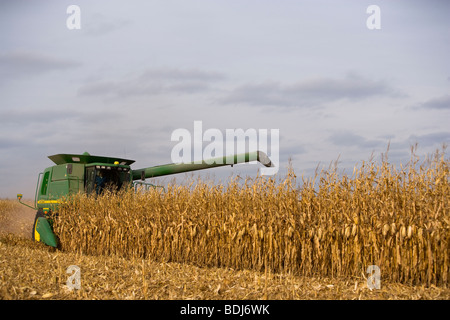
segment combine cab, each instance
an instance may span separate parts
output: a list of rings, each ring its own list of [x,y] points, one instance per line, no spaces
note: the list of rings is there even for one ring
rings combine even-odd
[[[142,184],[151,185],[144,182],[146,178],[151,178],[198,170],[202,170],[222,166],[231,165],[253,161],[258,161],[266,167],[272,166],[271,162],[265,153],[257,151],[248,153],[205,160],[199,163],[195,162],[190,163],[172,164],[163,165],[133,170],[129,167],[135,160],[97,156],[93,156],[86,152],[80,155],[70,154],[59,154],[48,157],[56,164],[39,174],[36,190],[34,208],[21,202],[22,194],[17,195],[19,202],[38,211],[37,212],[33,226],[32,236],[36,241],[40,241],[52,247],[58,247],[58,241],[52,229],[52,222],[49,215],[57,210],[62,197],[80,192],[91,194],[101,194],[107,187],[116,190],[135,184]]]

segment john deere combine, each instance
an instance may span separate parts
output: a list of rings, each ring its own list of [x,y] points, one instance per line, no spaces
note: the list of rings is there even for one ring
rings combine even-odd
[[[40,241],[52,247],[58,247],[58,240],[52,229],[51,212],[57,212],[62,197],[80,192],[91,194],[100,194],[107,187],[111,187],[117,190],[139,184],[150,186],[144,179],[186,172],[236,164],[253,161],[257,161],[267,167],[273,166],[265,153],[258,151],[248,153],[221,157],[197,162],[163,165],[133,170],[129,167],[135,160],[98,156],[93,156],[86,152],[80,155],[72,154],[60,154],[48,156],[56,165],[47,168],[39,175],[35,195],[34,208],[21,202],[22,194],[16,195],[20,203],[37,210],[33,227],[32,236],[36,241]]]

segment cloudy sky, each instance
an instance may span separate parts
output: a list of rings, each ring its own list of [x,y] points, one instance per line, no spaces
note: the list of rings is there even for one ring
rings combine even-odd
[[[38,173],[53,163],[46,157],[58,153],[84,153],[122,157],[136,160],[134,168],[170,163],[171,150],[177,143],[170,140],[173,131],[181,127],[193,132],[194,121],[202,121],[203,129],[280,129],[279,149],[280,175],[291,157],[296,174],[310,176],[318,165],[326,167],[339,157],[339,168],[351,174],[353,166],[374,155],[377,160],[390,143],[389,157],[393,163],[407,163],[411,145],[418,142],[418,155],[427,155],[450,141],[450,19],[450,3],[446,1],[371,1],[240,0],[64,1],[3,1],[0,8],[0,198],[13,197],[20,191],[28,198],[33,198]],[[233,173],[255,176],[259,167],[254,165],[215,169],[211,174],[226,177]],[[67,7],[76,3],[80,9],[80,29],[69,29]],[[380,29],[369,29],[366,23],[372,14],[365,12],[371,4],[380,7]]]

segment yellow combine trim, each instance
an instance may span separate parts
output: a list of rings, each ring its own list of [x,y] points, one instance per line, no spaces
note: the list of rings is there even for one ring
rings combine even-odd
[[[37,231],[36,229],[38,221],[37,219],[34,229],[34,236],[36,241],[40,241],[40,235]]]
[[[54,204],[61,203],[63,202],[59,200],[40,200],[36,203],[41,204],[50,203]]]

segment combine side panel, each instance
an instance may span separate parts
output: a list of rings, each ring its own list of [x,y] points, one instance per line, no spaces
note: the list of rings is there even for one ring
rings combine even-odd
[[[41,210],[39,210],[36,215],[33,227],[33,232],[32,236],[35,241],[39,241],[45,243],[45,244],[53,247],[57,247],[57,241],[56,237],[53,232],[49,222]]]

